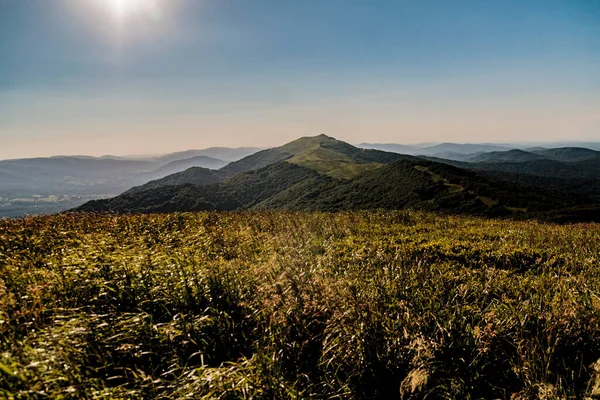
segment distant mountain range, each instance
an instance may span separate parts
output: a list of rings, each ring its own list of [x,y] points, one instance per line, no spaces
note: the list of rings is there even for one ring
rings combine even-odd
[[[556,220],[586,220],[599,218],[597,191],[580,189],[579,185],[561,186],[573,175],[584,169],[589,172],[581,179],[598,183],[598,172],[595,168],[600,152],[578,148],[518,150],[508,149],[503,151],[492,145],[438,145],[425,148],[436,154],[446,151],[461,154],[472,154],[461,161],[423,157],[373,149],[360,148],[324,135],[301,138],[280,147],[260,151],[215,170],[197,167],[146,183],[111,199],[93,200],[79,207],[76,211],[111,212],[156,212],[212,210],[284,209],[291,210],[335,210],[412,208],[493,216],[529,216],[549,218]],[[568,169],[577,171],[569,176]]]
[[[258,148],[230,148],[217,147],[201,150],[193,150],[157,156],[131,156],[127,157],[109,156],[98,157],[82,156],[61,156],[42,158],[0,160],[0,217],[60,211],[73,207],[92,198],[114,196],[138,185],[195,167],[219,169],[231,162],[247,156],[261,149]]]
[[[0,217],[63,211],[84,204],[80,211],[143,212],[216,209],[225,210],[277,208],[295,210],[332,210],[386,208],[411,208],[505,216],[550,216],[556,220],[595,220],[597,205],[600,201],[600,147],[598,143],[545,144],[463,144],[449,143],[412,145],[390,144],[362,144],[354,146],[324,135],[301,138],[279,147],[268,149],[218,147],[153,156],[64,156],[0,161]]]
[[[210,148],[195,150],[189,150],[177,152],[155,157],[147,158],[142,158],[148,160],[154,160],[155,162],[164,163],[193,158],[201,156],[213,158],[227,162],[235,161],[262,150],[261,148],[251,147],[230,148],[224,147],[212,147]]]
[[[500,151],[518,148],[518,146],[491,144],[466,144],[448,143],[420,145],[383,144],[367,143],[362,143],[356,146],[361,148],[400,153],[400,154],[417,155],[434,156],[439,157],[443,155],[450,156],[454,155],[458,156],[495,151]]]
[[[359,148],[372,149],[411,155],[416,155],[431,156],[451,159],[453,155],[461,158],[466,155],[473,156],[484,153],[517,149],[530,151],[563,148],[585,148],[600,151],[600,142],[564,141],[566,142],[534,143],[484,143],[478,144],[468,143],[464,144],[454,143],[428,144],[419,144],[411,145],[387,143],[362,143],[357,145]]]
[[[502,179],[517,183],[550,190],[560,195],[578,196],[582,195],[587,196],[593,202],[600,202],[600,152],[585,148],[567,147],[552,149],[530,149],[530,151],[512,150],[501,152],[493,152],[481,154],[471,158],[467,157],[467,162],[437,158],[428,158],[433,161],[449,164],[461,168],[474,170],[483,175],[493,179]]]

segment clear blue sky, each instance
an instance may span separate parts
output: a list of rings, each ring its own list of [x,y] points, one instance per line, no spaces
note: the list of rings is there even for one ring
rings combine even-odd
[[[438,0],[57,0],[0,0],[0,158],[61,154],[112,154],[155,153],[212,146],[264,146],[281,144],[299,136],[323,133],[351,142],[385,142],[408,143],[441,141],[470,142],[600,140],[600,1],[596,0]]]

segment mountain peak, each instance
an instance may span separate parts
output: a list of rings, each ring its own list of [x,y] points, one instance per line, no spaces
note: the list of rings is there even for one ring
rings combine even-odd
[[[340,144],[346,145],[354,148],[354,147],[344,142],[328,136],[323,134],[319,134],[321,135],[302,137],[297,139],[275,149],[279,150],[287,153],[291,155],[295,156],[299,155],[308,151],[313,151],[327,144],[331,145]]]

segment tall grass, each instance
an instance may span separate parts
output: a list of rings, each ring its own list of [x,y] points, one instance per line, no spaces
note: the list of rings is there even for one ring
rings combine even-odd
[[[0,398],[61,398],[340,399],[457,399],[562,399],[600,396],[600,225],[556,225],[403,212],[304,213],[206,213],[130,216],[57,215],[0,222]]]

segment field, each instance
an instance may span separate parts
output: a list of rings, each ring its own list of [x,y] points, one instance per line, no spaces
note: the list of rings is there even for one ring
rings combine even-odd
[[[403,211],[395,212],[296,213],[272,212],[210,213],[115,216],[63,215],[0,221],[0,398],[96,398],[321,399],[536,399],[597,398],[600,388],[600,224],[551,225]]]

